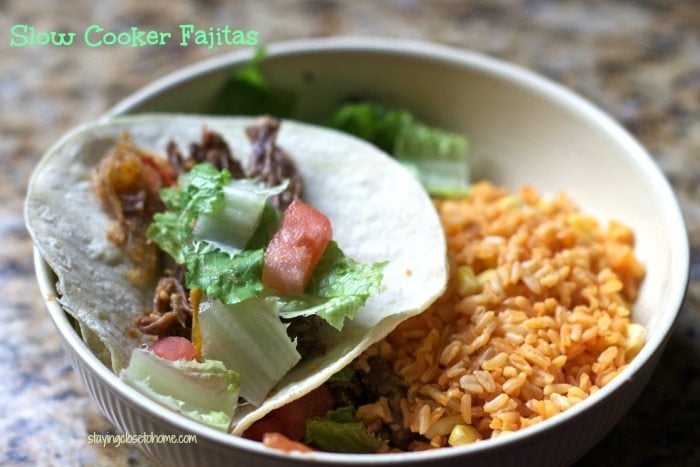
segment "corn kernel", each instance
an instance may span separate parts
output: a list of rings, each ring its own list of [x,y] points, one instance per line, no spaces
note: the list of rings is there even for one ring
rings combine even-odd
[[[460,295],[464,297],[478,293],[481,291],[481,287],[471,267],[467,266],[460,266],[457,270],[457,290]]]
[[[477,280],[480,285],[482,286],[490,280],[492,276],[496,273],[496,269],[489,269],[485,270],[477,276]]]
[[[642,325],[634,323],[629,323],[627,331],[627,337],[625,345],[625,353],[627,357],[631,357],[637,354],[642,347],[645,341],[646,335],[646,330]]]
[[[498,200],[496,204],[500,210],[505,210],[521,205],[521,200],[519,196],[515,194],[511,194],[513,195],[508,195],[503,197]]]
[[[444,436],[450,434],[453,430],[455,426],[463,422],[462,416],[458,414],[442,418],[433,423],[424,435],[426,438],[431,439],[437,436]]]
[[[451,446],[456,446],[474,443],[482,438],[480,434],[473,426],[459,424],[454,427],[451,432],[449,437],[448,442]]]

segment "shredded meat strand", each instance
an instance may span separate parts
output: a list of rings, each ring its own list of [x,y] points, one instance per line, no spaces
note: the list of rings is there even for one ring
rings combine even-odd
[[[134,267],[129,274],[129,279],[138,284],[146,283],[154,277],[158,268],[159,256],[157,247],[148,241],[145,232],[154,214],[163,210],[164,206],[158,192],[162,187],[171,185],[174,179],[170,166],[133,145],[127,134],[122,134],[121,138],[114,150],[103,159],[92,174],[93,186],[104,207],[115,220],[108,230],[107,235],[110,240],[123,249],[134,263]]]
[[[174,172],[176,177],[177,177],[183,172],[184,168],[184,159],[177,145],[174,140],[170,140],[166,147],[166,152],[168,160]]]
[[[136,323],[139,329],[145,333],[162,337],[175,335],[190,338],[191,329],[192,313],[185,290],[179,280],[174,277],[163,277],[158,282],[154,295],[152,312],[148,315],[139,317]]]
[[[289,324],[287,328],[287,334],[292,340],[296,340],[297,344],[296,348],[303,360],[304,359],[314,355],[322,354],[326,351],[326,347],[321,338],[321,334],[324,323],[323,319],[315,314],[305,317],[304,316],[281,321]]]
[[[286,152],[276,145],[276,140],[280,125],[279,120],[269,116],[263,116],[256,119],[251,125],[246,128],[246,133],[253,147],[247,170],[247,176],[254,178],[269,186],[279,185],[285,180],[289,180],[289,185],[285,191],[270,199],[271,203],[282,211],[301,195],[301,180],[296,167]]]
[[[204,163],[209,163],[215,166],[219,170],[227,169],[235,180],[245,177],[240,162],[234,156],[228,145],[221,135],[217,133],[204,128],[202,134],[200,143],[195,142],[190,144],[190,153],[187,159],[184,158],[176,143],[172,139],[167,145],[166,150],[169,162],[177,176],[184,172],[188,172],[195,164]]]
[[[351,406],[356,407],[377,401],[382,397],[386,397],[393,421],[386,421],[378,420],[367,425],[368,432],[388,441],[391,448],[397,448],[405,451],[419,436],[404,426],[403,414],[400,404],[401,399],[407,395],[407,385],[400,376],[395,373],[391,364],[377,357],[372,357],[367,360],[369,371],[357,370],[350,381],[328,381],[326,384],[332,393],[335,407]]]

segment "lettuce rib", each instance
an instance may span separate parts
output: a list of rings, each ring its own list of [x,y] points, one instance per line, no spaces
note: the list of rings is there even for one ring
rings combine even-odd
[[[203,347],[202,352],[205,357],[220,360],[228,367],[239,373],[241,382],[241,395],[255,406],[259,406],[267,396],[270,390],[302,357],[296,350],[296,345],[286,334],[286,325],[280,321],[274,299],[249,299],[233,305],[226,305],[217,300],[207,299],[200,304],[200,321]]]
[[[239,392],[238,373],[226,368],[221,361],[207,360],[203,362],[181,360],[171,361],[157,356],[148,350],[138,348],[133,350],[128,367],[120,371],[120,378],[148,397],[188,417],[225,431],[236,409]]]

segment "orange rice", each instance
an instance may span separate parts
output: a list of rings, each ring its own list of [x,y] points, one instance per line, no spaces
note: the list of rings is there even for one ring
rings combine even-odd
[[[456,445],[497,436],[530,426],[575,405],[605,385],[624,368],[644,343],[644,328],[630,322],[630,306],[634,302],[645,271],[633,254],[634,236],[630,229],[612,220],[605,230],[592,218],[580,213],[565,194],[545,199],[529,186],[512,195],[487,183],[476,184],[471,195],[463,200],[435,200],[446,234],[451,275],[446,293],[425,312],[403,323],[384,340],[367,350],[354,366],[367,369],[367,358],[377,355],[393,364],[394,371],[408,383],[407,397],[401,400],[404,426],[425,437],[425,443],[413,443],[411,450]]]

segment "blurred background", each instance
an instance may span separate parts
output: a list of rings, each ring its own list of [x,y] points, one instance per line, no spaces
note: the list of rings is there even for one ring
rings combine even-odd
[[[133,27],[176,32],[179,24],[190,23],[201,29],[229,25],[231,29],[258,30],[261,44],[302,37],[346,35],[381,36],[427,40],[480,52],[527,67],[571,88],[614,116],[645,145],[672,183],[684,213],[691,243],[691,283],[681,318],[652,381],[633,408],[613,432],[582,459],[579,465],[700,465],[700,213],[700,0],[557,1],[541,0],[426,1],[411,0],[356,1],[309,0],[255,1],[98,1],[0,0],[0,305],[4,321],[0,327],[0,434],[0,465],[115,465],[144,466],[150,463],[135,447],[87,444],[88,434],[115,432],[90,401],[68,361],[42,303],[33,275],[31,244],[21,214],[28,177],[43,152],[67,129],[96,117],[123,98],[156,78],[204,58],[225,53],[233,47],[180,47],[175,39],[165,46],[88,48],[80,42],[70,47],[30,46],[10,49],[10,29],[22,23],[42,31],[82,31],[95,22],[109,31],[123,31]]]

